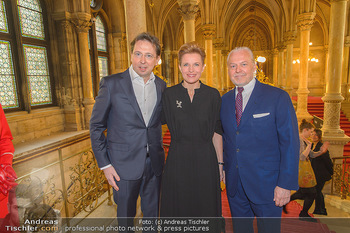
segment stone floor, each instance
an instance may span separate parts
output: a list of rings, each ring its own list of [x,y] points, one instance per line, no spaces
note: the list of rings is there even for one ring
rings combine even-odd
[[[325,199],[328,216],[318,215],[313,215],[317,218],[323,223],[327,225],[330,230],[339,233],[350,233],[350,213],[343,210],[335,206],[334,207],[334,203],[331,204],[333,197],[327,195]],[[109,206],[107,200],[93,212],[87,218],[97,218],[101,217],[106,218],[115,218],[117,209],[115,204]],[[137,215],[137,216],[141,216],[141,211],[138,207]],[[314,206],[312,206],[310,210],[311,214],[313,212]],[[296,201],[301,205],[304,203],[301,201]],[[140,207],[140,203],[139,202],[137,206]]]

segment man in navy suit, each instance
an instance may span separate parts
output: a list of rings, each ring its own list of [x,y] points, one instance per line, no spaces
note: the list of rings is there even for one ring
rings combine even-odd
[[[229,77],[236,87],[222,97],[221,120],[223,128],[224,150],[224,165],[228,200],[233,220],[234,233],[253,233],[253,218],[258,216],[258,225],[259,233],[264,232],[269,233],[280,232],[280,219],[282,211],[282,206],[288,203],[290,199],[290,190],[298,190],[299,135],[297,119],[289,95],[281,89],[260,83],[254,76],[256,68],[252,51],[246,47],[239,47],[231,51],[228,56],[227,63]]]
[[[165,82],[151,72],[159,62],[161,49],[158,38],[146,33],[140,33],[131,43],[131,58],[132,64],[127,71],[102,78],[98,95],[92,113],[90,121],[90,132],[92,148],[99,166],[104,172],[109,184],[114,188],[113,193],[117,208],[117,215],[119,224],[126,225],[124,217],[129,217],[127,224],[131,225],[136,213],[136,204],[139,194],[141,198],[141,208],[144,218],[153,217],[158,217],[160,181],[164,163],[164,152],[162,142],[160,112],[161,114],[161,99],[162,93],[166,86]],[[104,132],[107,128],[107,134],[106,138]]]

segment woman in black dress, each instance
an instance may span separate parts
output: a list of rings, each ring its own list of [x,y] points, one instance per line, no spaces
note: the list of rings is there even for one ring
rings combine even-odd
[[[325,207],[324,197],[322,192],[323,186],[324,188],[325,183],[331,179],[333,174],[333,165],[328,149],[325,153],[315,158],[311,158],[311,164],[313,168],[315,175],[317,183],[316,187],[315,208],[313,214],[328,215]],[[311,147],[313,151],[319,151],[323,144],[321,141],[322,139],[322,131],[319,129],[315,129],[312,135],[312,141],[313,143]]]
[[[219,92],[215,89],[203,84],[199,80],[205,67],[204,63],[205,53],[203,49],[195,42],[183,44],[179,51],[179,68],[183,77],[183,82],[172,87],[166,89],[163,94],[163,119],[170,131],[171,135],[171,143],[162,179],[160,217],[221,217],[221,197],[220,180],[223,180],[222,132],[220,119],[219,115],[221,103],[221,98]]]

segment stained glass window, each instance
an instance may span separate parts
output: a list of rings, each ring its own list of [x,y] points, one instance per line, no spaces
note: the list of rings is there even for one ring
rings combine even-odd
[[[97,48],[99,51],[103,51],[105,52],[107,51],[106,34],[104,25],[100,17],[98,16],[97,15],[95,24],[96,30],[97,44]]]
[[[1,104],[4,109],[13,108],[19,107],[15,80],[15,79],[12,56],[10,44],[8,41],[4,41],[0,40],[0,65],[1,63],[0,70],[0,100]]]
[[[28,83],[28,87],[30,91],[31,97],[31,104],[36,105],[51,104],[52,102],[50,87],[50,82],[47,55],[46,48],[37,46],[28,45],[24,45],[24,51]]]
[[[42,10],[38,0],[17,0],[18,8],[19,15],[20,19],[21,32],[23,36],[28,37],[40,39],[45,39],[44,27],[43,23]]]
[[[4,1],[1,0],[0,3],[0,31],[4,32],[8,32],[7,18],[6,16],[5,5]]]
[[[103,57],[99,56],[98,59],[99,66],[99,70],[100,80],[103,76],[104,77],[108,75],[108,59],[107,57]]]

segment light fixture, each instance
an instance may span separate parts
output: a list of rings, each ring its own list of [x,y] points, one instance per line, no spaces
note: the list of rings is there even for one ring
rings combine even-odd
[[[258,56],[256,59],[256,61],[262,63],[266,62],[266,58],[262,56]]]
[[[310,47],[313,43],[311,42],[309,42]]]
[[[308,59],[309,62],[313,62],[318,63],[319,61],[320,60],[316,58],[316,56],[315,58],[311,52]],[[296,63],[300,64],[300,59],[298,58],[294,60],[293,59],[293,64],[297,64]]]

